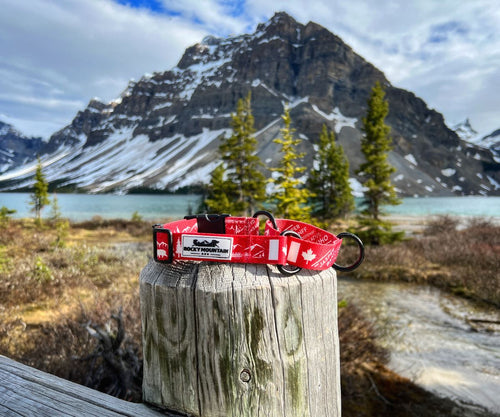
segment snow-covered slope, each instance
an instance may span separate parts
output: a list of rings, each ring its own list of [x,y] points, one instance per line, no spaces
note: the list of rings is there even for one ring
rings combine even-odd
[[[135,187],[149,186],[154,189],[162,189],[174,182],[180,187],[191,182],[200,182],[206,178],[215,166],[213,161],[207,164],[206,158],[210,158],[211,150],[218,147],[218,138],[227,132],[224,128],[218,131],[204,131],[199,135],[188,137],[178,135],[153,142],[145,135],[133,136],[134,126],[124,129],[119,129],[110,134],[107,140],[92,146],[84,147],[84,141],[78,146],[62,147],[43,160],[44,171],[48,181],[57,183],[60,187],[76,185],[94,192],[113,191],[125,191]],[[16,183],[18,188],[28,186],[32,183],[32,176],[36,169],[36,161],[23,167],[0,176],[0,181],[17,179]]]

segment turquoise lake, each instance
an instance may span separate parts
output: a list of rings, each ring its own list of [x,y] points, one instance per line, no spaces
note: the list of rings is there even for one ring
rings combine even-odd
[[[96,216],[104,218],[117,218],[130,219],[135,211],[146,220],[161,220],[181,218],[191,212],[196,212],[200,199],[200,195],[147,195],[79,194],[57,194],[58,203],[62,216],[74,221],[89,220]],[[404,198],[401,205],[386,207],[387,214],[415,216],[423,216],[447,214],[457,216],[466,216],[500,218],[500,197],[488,197],[471,196],[467,197],[438,197]],[[13,217],[17,218],[32,217],[29,193],[0,193],[0,205],[17,211]],[[51,207],[47,206],[42,213],[42,217],[50,216]]]

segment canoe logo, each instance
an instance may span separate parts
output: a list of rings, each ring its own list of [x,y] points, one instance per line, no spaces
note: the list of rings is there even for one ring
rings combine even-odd
[[[211,236],[206,238],[198,235],[182,235],[182,256],[205,259],[222,260],[231,260],[233,237],[218,237],[216,238]]]

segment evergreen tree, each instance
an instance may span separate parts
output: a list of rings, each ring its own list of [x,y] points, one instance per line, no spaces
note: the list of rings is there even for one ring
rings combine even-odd
[[[349,163],[340,145],[336,143],[334,131],[329,131],[324,124],[320,137],[318,151],[315,155],[313,168],[310,173],[308,184],[310,190],[314,195],[311,199],[313,215],[324,222],[345,216],[354,209],[354,200],[349,182]]]
[[[276,173],[271,180],[275,185],[275,190],[269,199],[276,205],[275,216],[292,219],[306,222],[310,220],[311,209],[307,203],[312,194],[306,188],[302,187],[303,183],[301,179],[295,177],[307,169],[297,163],[305,155],[302,153],[297,153],[296,148],[302,141],[293,137],[295,129],[291,128],[291,120],[288,107],[285,107],[283,118],[284,126],[281,130],[281,137],[274,139],[274,142],[281,145],[282,159],[279,166],[270,170]]]
[[[52,197],[51,210],[49,219],[53,222],[58,222],[61,218],[61,213],[58,201],[57,195],[54,193]]]
[[[251,216],[267,197],[265,187],[266,181],[262,171],[263,165],[260,159],[256,154],[257,148],[257,141],[255,137],[254,120],[251,110],[251,96],[249,92],[245,99],[238,99],[236,113],[232,114],[231,126],[233,131],[231,136],[221,143],[220,152],[226,168],[227,178],[226,194],[233,207],[231,211],[235,214],[245,214]]]
[[[207,188],[207,195],[200,210],[209,213],[222,214],[224,213],[229,214],[233,214],[232,211],[234,207],[229,198],[227,193],[232,194],[231,190],[228,187],[232,188],[231,184],[225,179],[225,169],[223,164],[221,164],[215,168],[211,175],[211,180]]]
[[[250,216],[257,210],[265,199],[265,178],[261,170],[263,165],[256,153],[257,147],[257,141],[255,137],[254,120],[251,110],[251,94],[249,93],[246,98],[238,100],[236,112],[231,115],[232,119],[231,123],[232,131],[231,137],[222,139],[219,150],[223,164],[218,166],[212,174],[210,183],[207,190],[207,195],[202,204],[203,209],[213,213],[229,213],[235,215],[243,214]]]
[[[35,213],[36,219],[37,224],[41,222],[41,211],[44,207],[50,203],[48,195],[48,184],[42,170],[42,166],[39,156],[35,176],[34,193],[29,197],[31,198],[30,203],[33,207],[32,211],[36,212]]]
[[[68,234],[69,230],[69,220],[62,218],[57,196],[55,192],[52,198],[51,209],[50,217],[49,218],[52,224],[51,226],[55,228],[56,232],[56,240],[51,245],[56,248],[60,248],[65,247],[66,243],[65,240]]]
[[[6,206],[2,206],[1,208],[0,206],[0,228],[5,226],[10,220],[10,216],[17,212],[15,211],[17,210],[7,208]]]
[[[396,193],[389,176],[396,170],[387,161],[388,152],[392,149],[390,136],[390,127],[385,124],[385,119],[388,113],[388,103],[385,99],[385,92],[378,81],[373,88],[368,101],[367,115],[363,119],[363,126],[364,136],[361,141],[361,149],[366,161],[360,165],[358,172],[362,180],[362,184],[365,189],[360,221],[365,230],[361,232],[366,243],[379,244],[389,242],[401,237],[401,234],[393,233],[391,224],[382,220],[381,216],[383,215],[382,206],[400,204],[400,200],[396,198]]]

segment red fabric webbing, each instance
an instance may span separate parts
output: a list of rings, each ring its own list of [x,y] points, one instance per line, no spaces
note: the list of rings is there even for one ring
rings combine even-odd
[[[207,233],[198,233],[197,219],[181,220],[167,223],[155,229],[155,244],[156,257],[157,261],[188,260],[206,260],[224,262],[290,265],[313,270],[324,270],[331,267],[336,260],[342,241],[333,234],[311,225],[293,220],[276,219],[278,229],[274,228],[272,223],[267,220],[264,235],[259,235],[259,222],[258,218],[238,217],[226,217],[225,222],[225,234]],[[282,236],[284,231],[291,231],[299,234],[301,239],[294,236]]]

